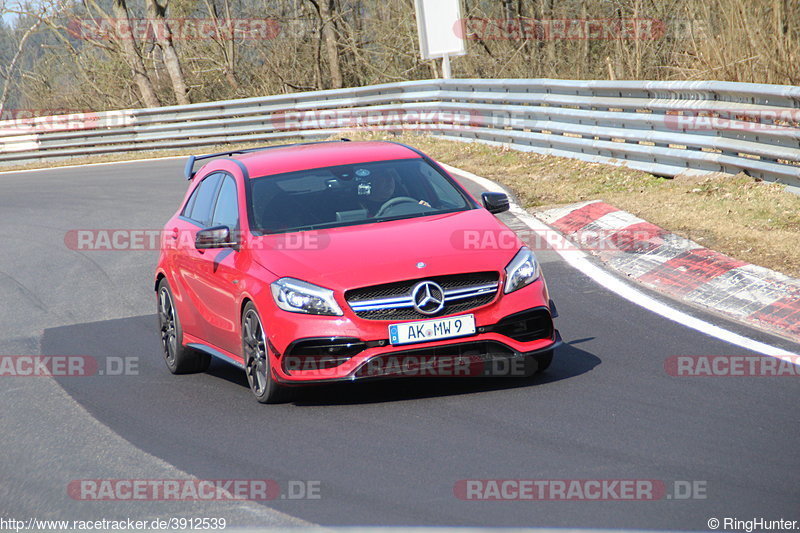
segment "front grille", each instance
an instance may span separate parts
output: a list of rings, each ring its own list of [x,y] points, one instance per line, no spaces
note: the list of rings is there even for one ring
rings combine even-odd
[[[350,290],[345,293],[345,297],[352,310],[361,318],[372,320],[407,320],[422,319],[464,312],[489,303],[496,297],[500,274],[496,272],[478,272],[416,279],[390,283]],[[432,281],[441,286],[444,291],[445,305],[439,312],[432,315],[421,313],[414,309],[411,293],[413,286],[422,281]]]

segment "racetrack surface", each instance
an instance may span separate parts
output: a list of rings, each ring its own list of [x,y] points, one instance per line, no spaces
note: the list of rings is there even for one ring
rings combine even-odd
[[[138,375],[47,378],[0,377],[0,394],[4,404],[0,419],[0,515],[83,519],[92,517],[227,516],[230,526],[285,525],[307,522],[325,525],[418,525],[583,527],[704,530],[709,517],[800,519],[800,473],[798,378],[682,378],[666,375],[664,360],[673,355],[745,355],[749,352],[662,318],[600,287],[549,251],[537,253],[561,317],[555,320],[565,341],[548,373],[532,380],[415,379],[320,387],[304,390],[292,404],[260,406],[251,396],[242,372],[218,361],[204,374],[172,377],[160,357],[152,279],[157,251],[72,251],[63,240],[70,229],[159,229],[177,207],[186,187],[179,159],[0,175],[0,215],[5,253],[0,257],[0,354],[79,355],[138,358]],[[89,502],[70,499],[66,487],[74,479],[115,478],[159,479],[190,476],[206,479],[275,479],[282,487],[292,480],[320,480],[321,500],[273,500],[266,505],[249,502]],[[460,479],[641,479],[702,481],[707,483],[706,499],[617,502],[478,502],[457,500],[452,489]],[[695,316],[800,354],[800,347],[709,314],[672,304]],[[518,225],[510,214],[503,220]]]

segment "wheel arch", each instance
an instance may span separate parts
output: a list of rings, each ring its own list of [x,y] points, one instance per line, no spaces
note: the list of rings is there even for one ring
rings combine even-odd
[[[248,295],[244,295],[241,302],[239,307],[240,313],[239,312],[240,319],[243,317],[246,305],[249,303],[253,303],[254,307],[255,305],[253,298]]]
[[[158,271],[155,280],[154,287],[154,291],[158,292],[158,287],[161,282],[161,280],[166,279],[166,274],[162,271]]]

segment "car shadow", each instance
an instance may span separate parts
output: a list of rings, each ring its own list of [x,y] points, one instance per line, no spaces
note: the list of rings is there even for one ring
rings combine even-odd
[[[528,387],[542,386],[578,376],[594,369],[602,361],[595,355],[566,343],[556,350],[553,362],[548,370],[530,377],[450,377],[446,378],[436,377],[427,378],[413,377],[320,385],[309,387],[298,387],[292,394],[291,403],[298,406],[353,405],[379,403],[471,394]],[[245,379],[244,386],[248,386]]]
[[[44,355],[83,355],[93,358],[99,373],[79,379],[72,377],[55,377],[62,387],[75,398],[99,404],[125,397],[132,398],[165,394],[160,387],[180,387],[182,396],[189,397],[193,394],[192,383],[210,387],[206,394],[225,395],[232,391],[213,391],[215,378],[235,385],[245,399],[252,400],[243,370],[226,362],[214,359],[205,374],[171,376],[163,363],[157,331],[157,319],[154,314],[133,317],[64,326],[45,330],[41,347]],[[324,406],[370,404],[447,396],[463,395],[526,387],[544,386],[589,372],[602,362],[596,355],[573,346],[591,339],[578,339],[573,342],[567,342],[557,349],[552,365],[546,372],[530,377],[408,377],[294,387],[288,403],[295,406]],[[133,372],[126,372],[125,365],[133,361]]]

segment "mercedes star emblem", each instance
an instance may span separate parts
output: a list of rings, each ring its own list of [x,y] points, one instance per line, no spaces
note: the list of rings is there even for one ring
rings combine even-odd
[[[429,315],[435,314],[442,310],[444,306],[444,292],[441,286],[434,282],[430,281],[422,281],[414,286],[412,290],[413,308],[422,314]]]

